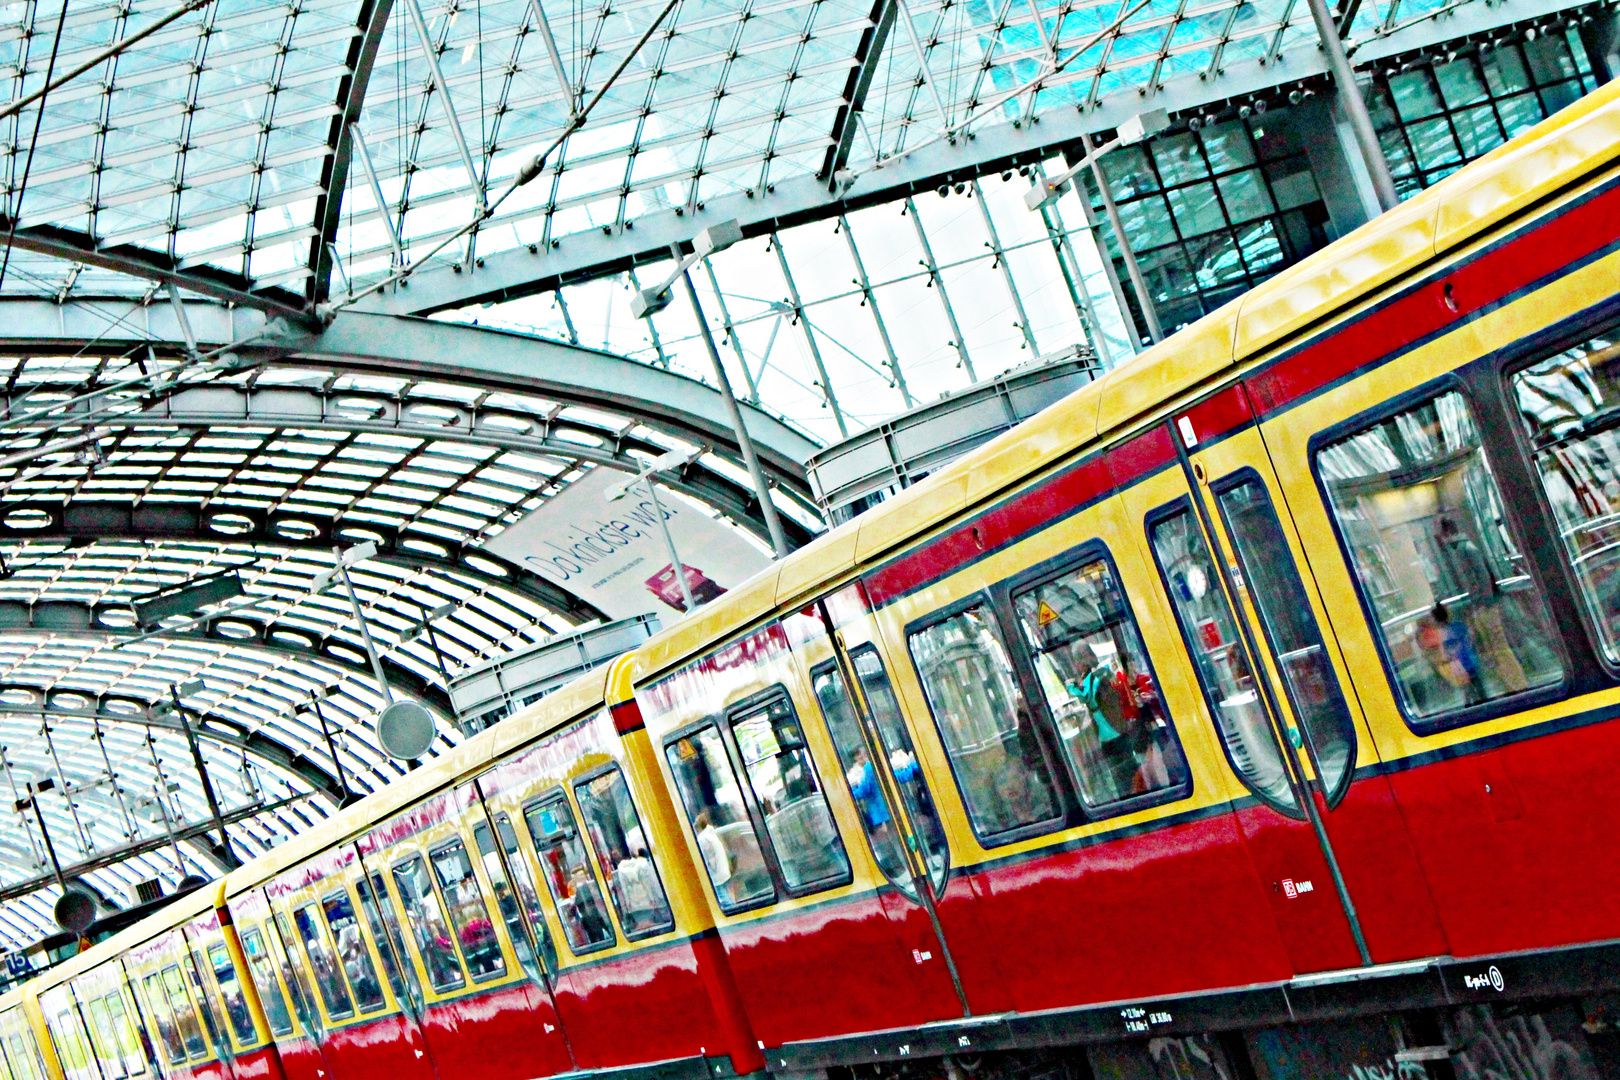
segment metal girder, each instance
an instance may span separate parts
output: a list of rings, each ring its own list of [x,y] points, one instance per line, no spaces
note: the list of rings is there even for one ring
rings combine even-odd
[[[284,367],[310,360],[333,370],[416,375],[426,381],[452,382],[534,395],[638,417],[650,427],[695,443],[711,445],[718,452],[742,461],[720,393],[702,382],[604,352],[533,336],[468,325],[347,310],[322,331],[308,330],[251,312],[203,302],[185,303],[186,317],[198,342],[205,347],[263,335],[261,341],[238,350]],[[48,349],[117,354],[135,343],[180,342],[185,338],[171,305],[101,300],[71,300],[61,304],[42,299],[0,298],[0,355],[36,355]],[[814,505],[802,462],[821,447],[813,440],[760,408],[744,404],[748,427],[764,466],[785,492],[809,507]]]
[[[218,864],[222,861],[217,846],[206,834],[216,826],[211,819],[207,822],[186,824],[175,828],[173,838],[168,835],[147,837],[98,852],[91,858],[62,868],[63,875],[71,879],[118,864],[136,856],[169,847],[175,841],[204,846],[210,859]],[[25,896],[55,883],[55,871],[0,886],[0,903]],[[226,811],[222,816],[226,825],[235,824],[307,799],[304,794],[263,804]]]
[[[635,472],[650,458],[665,453],[667,447],[609,427],[560,416],[552,418],[508,408],[466,405],[448,400],[401,401],[396,395],[351,389],[333,390],[280,385],[251,388],[232,383],[218,383],[176,392],[143,411],[95,422],[101,428],[174,426],[183,429],[223,425],[286,426],[306,430],[360,431],[413,436],[429,441],[443,439],[571,460],[581,460]],[[700,460],[666,478],[668,486],[715,507],[764,538],[767,533],[753,489],[708,467]],[[567,603],[581,611],[574,621],[596,616],[582,614],[588,606],[568,594]],[[808,542],[808,533],[800,527],[794,537],[797,543]],[[533,579],[534,588],[556,588],[541,578]],[[7,395],[0,394],[0,415],[8,405]]]
[[[127,539],[263,545],[272,548],[320,551],[329,555],[334,545],[351,542],[341,535],[344,522],[295,511],[271,511],[236,505],[218,505],[207,509],[179,503],[135,503],[108,501],[55,503],[27,502],[0,503],[0,511],[23,505],[49,515],[51,520],[34,528],[20,528],[0,521],[0,541]],[[414,570],[434,569],[452,572],[487,587],[497,587],[532,600],[574,623],[607,617],[592,605],[521,566],[483,549],[450,543],[444,537],[366,521],[363,528],[376,539],[379,561]]]
[[[667,259],[671,242],[686,242],[706,226],[735,219],[749,238],[935,189],[943,182],[964,182],[979,175],[1045,159],[1085,136],[1109,130],[1147,109],[1183,111],[1328,72],[1326,58],[1313,46],[1299,46],[1269,62],[1253,59],[1230,64],[1205,78],[1193,74],[1170,81],[1146,95],[1125,91],[1109,94],[1090,109],[1055,108],[1043,113],[1036,124],[991,124],[951,140],[939,139],[878,169],[867,169],[841,197],[821,177],[809,175],[775,181],[774,189],[709,197],[702,209],[668,210],[636,218],[634,230],[589,230],[559,238],[555,247],[486,253],[475,273],[460,273],[447,265],[424,267],[413,275],[408,289],[372,295],[360,305],[364,310],[404,315],[423,315],[483,302],[500,302],[551,290],[563,285],[622,272],[635,266]],[[1438,19],[1427,19],[1359,47],[1353,58],[1359,64],[1583,5],[1563,0],[1515,0],[1511,3],[1465,3]]]
[[[343,797],[343,789],[337,778],[296,750],[257,731],[248,731],[235,721],[214,713],[187,710],[201,720],[193,729],[199,738],[239,751],[302,779],[316,791],[336,804]],[[161,730],[184,733],[179,721],[172,713],[160,714],[122,712],[106,707],[108,701],[143,703],[112,693],[97,696],[86,691],[74,690],[79,696],[95,699],[96,707],[79,709],[16,705],[0,702],[0,716],[17,715],[55,723],[66,720],[139,725]],[[25,689],[47,700],[48,690],[27,684],[7,683],[0,686],[0,690]]]
[[[306,300],[312,305],[329,297],[334,256],[332,246],[340,224],[354,147],[351,126],[358,121],[381,42],[394,0],[362,0],[356,33],[351,40],[346,63],[348,71],[339,84],[336,111],[331,120],[328,138],[329,151],[324,162],[321,181],[322,194],[316,200],[314,214],[315,234],[312,238],[309,263],[312,273],[308,280]]]
[[[251,308],[271,316],[301,321],[307,320],[302,299],[279,288],[254,290],[250,280],[222,269],[202,264],[182,268],[180,261],[164,253],[128,245],[100,247],[91,235],[50,225],[20,227],[12,234],[13,220],[0,214],[0,231],[9,234],[11,247],[97,267],[172,286],[219,302]]]
[[[863,31],[854,56],[855,63],[848,76],[843,96],[844,102],[837,111],[830,134],[831,140],[817,178],[831,185],[830,190],[837,192],[835,174],[846,166],[853,147],[861,113],[871,84],[877,72],[886,42],[895,20],[898,0],[875,0],[868,28]]]
[[[166,637],[175,640],[210,641],[236,648],[244,648],[329,664],[369,679],[373,675],[358,638],[353,643],[332,633],[322,634],[305,626],[265,620],[249,611],[238,615],[223,615],[186,629],[167,632]],[[123,604],[93,604],[71,601],[0,601],[0,631],[29,630],[67,636],[89,636],[114,639],[135,634],[135,630],[109,622],[105,616],[114,612],[126,616],[129,607]],[[448,717],[456,714],[445,689],[434,685],[394,659],[383,657],[383,666],[390,685],[405,691]],[[224,632],[221,622],[253,628],[252,636],[237,636]],[[333,650],[334,645],[357,654],[353,660]]]

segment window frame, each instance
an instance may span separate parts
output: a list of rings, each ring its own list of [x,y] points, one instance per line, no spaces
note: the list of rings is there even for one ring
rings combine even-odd
[[[1056,722],[1034,669],[1033,654],[1020,626],[1016,605],[1018,598],[1091,564],[1101,561],[1117,586],[1123,606],[1159,698],[1171,739],[1181,757],[1182,773],[1178,781],[1161,789],[1089,807],[1080,793],[1083,788],[1066,754],[1055,754],[1071,791],[1074,810],[1088,822],[1101,821],[1188,798],[1194,791],[1191,764],[1163,690],[1151,652],[1141,633],[1141,626],[1116,563],[1106,543],[1100,537],[1086,541],[1009,578],[1001,586],[1011,618],[1018,630],[1009,646],[1017,676],[1022,682],[1026,698],[1039,703],[1048,740],[1056,729]]]
[[[391,850],[394,858],[381,860],[390,881],[389,902],[394,904],[394,912],[401,928],[401,935],[406,937],[410,954],[401,960],[421,964],[424,993],[430,992],[437,998],[442,1000],[467,991],[473,985],[460,950],[460,943],[452,935],[451,954],[455,960],[460,982],[440,986],[433,977],[433,967],[417,933],[410,923],[410,917],[399,881],[399,872],[418,860],[428,880],[428,893],[438,906],[446,929],[453,930],[448,910],[437,888],[433,869],[426,849],[403,844]]]
[[[566,785],[553,785],[523,801],[517,809],[533,848],[541,882],[562,927],[562,944],[577,958],[617,947],[620,943],[621,929],[618,924],[616,907],[608,897],[592,846],[584,836],[579,823],[582,817],[572,800]],[[529,813],[560,802],[568,809],[571,825],[584,853],[587,867],[604,902],[604,913],[607,917],[610,934],[606,940],[576,948],[568,934],[561,907],[540,848],[540,843],[529,824]]]
[[[1001,610],[994,588],[983,588],[909,622],[903,628],[905,653],[933,726],[933,734],[951,772],[956,798],[962,809],[963,815],[981,849],[990,850],[1070,828],[1080,823],[1075,808],[1079,801],[1068,788],[1067,768],[1055,763],[1050,731],[1044,720],[1036,722],[1035,729],[1058,807],[1057,816],[995,833],[981,833],[965,795],[962,780],[916,656],[914,641],[916,635],[974,608],[983,607],[989,612],[1007,652],[1013,679],[1020,693],[1029,698],[1028,686],[1020,671],[1007,630],[1007,613]]]
[[[333,959],[349,994],[355,1017],[366,1017],[390,1008],[385,979],[376,970],[377,965],[371,954],[371,943],[365,931],[363,915],[346,879],[333,878],[333,889],[317,895],[316,900],[327,937],[333,950]],[[328,904],[339,900],[347,902],[368,964],[372,969],[372,975],[378,986],[377,1002],[369,1007],[364,1007],[339,949],[336,930],[332,925],[332,916]]]
[[[1491,433],[1481,421],[1480,396],[1457,369],[1446,372],[1312,434],[1305,445],[1306,464],[1338,548],[1342,566],[1355,593],[1367,633],[1373,643],[1398,714],[1412,733],[1427,737],[1565,700],[1575,693],[1577,666],[1567,633],[1561,628],[1554,601],[1560,590],[1550,589],[1542,559],[1529,539],[1513,500],[1505,498],[1500,450],[1493,453]],[[1322,450],[1389,419],[1454,391],[1462,397],[1480,433],[1479,448],[1485,458],[1502,499],[1503,521],[1525,559],[1525,568],[1538,589],[1549,616],[1550,639],[1563,665],[1563,677],[1559,682],[1502,697],[1427,719],[1415,717],[1405,701],[1388,648],[1341,526],[1328,487],[1317,462]],[[1506,395],[1506,379],[1498,374],[1493,380],[1498,394]],[[1512,353],[1520,356],[1525,343],[1534,338],[1513,342]],[[1536,490],[1537,513],[1546,513],[1541,492]],[[1520,450],[1520,460],[1509,463],[1514,473],[1526,462]],[[1491,371],[1497,372],[1501,364],[1488,359]],[[1517,417],[1510,412],[1511,427],[1519,427]],[[1530,487],[1540,489],[1532,474]]]
[[[508,957],[504,942],[505,928],[498,911],[490,912],[490,892],[479,878],[480,867],[475,857],[476,843],[470,847],[465,837],[458,831],[453,835],[443,839],[423,850],[432,886],[437,892],[451,931],[455,938],[455,948],[461,959],[462,968],[469,984],[474,986],[510,978],[514,963]],[[466,945],[461,938],[461,928],[457,925],[453,906],[446,894],[447,889],[442,880],[435,858],[458,844],[479,894],[479,901],[496,947],[502,965],[498,970],[475,975],[467,959]],[[522,965],[516,965],[520,973]]]
[[[241,925],[240,939],[244,957],[249,967],[249,974],[265,1015],[266,1027],[272,1042],[279,1038],[295,1037],[299,1029],[295,1014],[288,1001],[286,988],[282,984],[275,959],[270,950],[264,925],[259,922],[244,922]],[[280,1031],[272,1016],[272,1010],[264,1004],[267,989],[260,985],[260,973],[255,962],[255,958],[263,960],[270,983],[281,1004],[283,1014],[287,1019],[286,1031]],[[258,957],[249,951],[247,942],[252,936],[257,938],[262,955]]]
[[[648,861],[652,864],[659,890],[670,913],[670,920],[668,926],[632,933],[624,927],[624,913],[619,910],[619,902],[614,896],[609,882],[609,904],[613,907],[620,932],[627,942],[636,942],[674,932],[678,925],[654,848],[646,823],[647,819],[636,799],[627,774],[619,761],[611,761],[579,774],[569,781],[574,803],[579,806],[579,789],[597,779],[615,773],[619,775],[645,838]],[[587,829],[582,828],[587,840],[586,847],[594,858],[595,869],[601,874],[602,857]],[[581,805],[580,818],[582,825],[585,817]],[[498,833],[492,830],[498,844]]]
[[[1604,675],[1604,686],[1620,682],[1620,658],[1610,660],[1603,647],[1601,634],[1581,593],[1581,586],[1558,538],[1558,522],[1535,463],[1535,450],[1524,427],[1509,380],[1551,354],[1577,345],[1608,328],[1620,338],[1620,300],[1611,300],[1522,339],[1495,354],[1489,377],[1508,418],[1508,439],[1515,454],[1514,466],[1524,471],[1535,508],[1536,522],[1550,537],[1551,572],[1544,559],[1538,566],[1550,603],[1565,593],[1578,618],[1584,649],[1576,654],[1566,631],[1560,636],[1572,668],[1568,682],[1582,682],[1579,661],[1588,660]],[[1582,692],[1578,685],[1571,687],[1570,696]],[[1554,621],[1563,624],[1554,610]]]

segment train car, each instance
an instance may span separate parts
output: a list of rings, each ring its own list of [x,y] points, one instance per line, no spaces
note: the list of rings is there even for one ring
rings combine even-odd
[[[60,1065],[50,1044],[39,1042],[38,1033],[43,1025],[39,1021],[38,1004],[28,986],[13,989],[0,997],[0,1067],[5,1070],[7,1080],[63,1080]]]
[[[771,1068],[792,1072],[971,1053],[1298,1022],[1315,1017],[1565,996],[1612,986],[1620,906],[1606,846],[1620,820],[1606,786],[1620,764],[1620,596],[1614,571],[1620,518],[1620,169],[1620,90],[1610,85],[652,638],[638,651],[634,690],[740,989]],[[1439,1043],[1450,1013],[1413,1017],[1400,1038]]]
[[[623,1072],[660,1078],[722,1077],[756,1072],[762,1061],[726,972],[707,907],[696,890],[667,795],[644,787],[654,772],[629,749],[610,706],[629,697],[626,683],[611,701],[608,688],[623,664],[592,673],[226,879],[224,899],[289,1080],[353,1080],[385,1073],[393,1080],[513,1080],[585,1070]]]

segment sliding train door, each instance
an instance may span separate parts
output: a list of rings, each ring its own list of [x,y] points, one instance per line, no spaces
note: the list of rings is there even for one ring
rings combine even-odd
[[[1445,954],[1446,946],[1427,886],[1333,638],[1322,631],[1326,615],[1308,573],[1301,573],[1301,549],[1242,386],[1229,388],[1171,418],[1167,437],[1176,457],[1155,501],[1142,509],[1148,542],[1230,765],[1253,799],[1237,814],[1278,925],[1298,971],[1311,972]]]

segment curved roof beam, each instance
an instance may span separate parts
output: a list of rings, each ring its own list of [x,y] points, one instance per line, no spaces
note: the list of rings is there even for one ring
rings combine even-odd
[[[329,634],[322,634],[306,626],[256,620],[248,613],[213,618],[188,629],[167,631],[165,637],[180,640],[205,640],[328,664],[372,681],[373,674],[366,659],[353,660],[332,649],[334,644],[360,655],[364,644]],[[101,639],[133,636],[135,630],[108,624],[103,617],[108,612],[128,613],[127,604],[90,604],[68,601],[42,601],[29,604],[0,600],[0,631],[31,630],[60,635],[91,636]],[[456,714],[445,688],[433,684],[388,655],[380,656],[389,685],[409,694],[449,718]],[[254,638],[245,639],[222,632],[221,622],[261,628]],[[298,638],[312,643],[308,649],[290,643]],[[0,712],[14,711],[0,704]]]
[[[696,444],[708,444],[743,467],[728,414],[718,391],[697,380],[608,353],[528,335],[463,324],[345,310],[323,330],[311,330],[291,321],[268,318],[262,311],[195,301],[184,304],[188,323],[202,347],[258,339],[238,350],[274,363],[313,360],[330,369],[417,375],[427,380],[460,382],[634,415],[653,428]],[[171,305],[115,300],[49,300],[6,297],[0,301],[0,353],[35,356],[51,349],[117,354],[135,344],[163,345],[187,340]],[[763,465],[789,499],[788,515],[813,505],[803,461],[821,447],[815,441],[764,410],[740,404]]]
[[[455,544],[438,535],[397,528],[369,521],[349,523],[294,511],[268,511],[230,504],[206,510],[198,506],[174,503],[90,502],[47,503],[28,501],[27,508],[50,515],[50,523],[25,529],[0,521],[0,540],[34,541],[43,540],[81,541],[107,539],[194,541],[221,544],[257,544],[273,548],[320,551],[330,556],[333,546],[369,539],[377,544],[379,561],[414,570],[439,570],[473,580],[482,587],[504,589],[535,602],[573,624],[607,617],[592,605],[528,569],[480,548]],[[362,529],[369,535],[350,539],[343,534],[350,529]],[[8,510],[19,503],[0,503],[0,511]]]
[[[358,123],[370,79],[394,0],[363,0],[360,6],[356,35],[351,41],[346,60],[347,73],[340,82],[336,102],[337,108],[331,120],[328,141],[329,151],[323,164],[321,181],[322,195],[316,199],[309,264],[312,272],[308,280],[306,298],[311,305],[328,299],[334,256],[333,243],[341,222],[353,151],[353,125]]]

